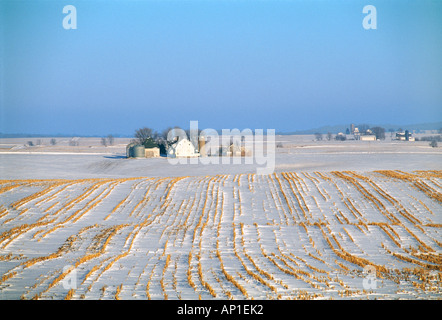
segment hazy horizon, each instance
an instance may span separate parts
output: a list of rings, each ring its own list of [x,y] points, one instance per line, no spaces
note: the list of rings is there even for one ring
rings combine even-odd
[[[200,128],[252,128],[275,129],[279,132],[291,132],[347,123],[392,124],[430,123],[442,121],[442,1],[274,1],[138,1],[18,1],[4,0],[0,4],[0,133],[66,134],[73,133],[92,136],[111,134],[131,135],[138,128],[146,126],[160,131],[175,125],[186,128],[191,120],[198,120]],[[365,15],[361,8],[369,4],[377,8],[377,30],[366,30],[361,26]],[[77,11],[77,30],[63,29],[63,6],[74,5]]]

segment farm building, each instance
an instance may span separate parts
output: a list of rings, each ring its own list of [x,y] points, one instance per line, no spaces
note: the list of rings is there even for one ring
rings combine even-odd
[[[160,149],[158,147],[154,147],[152,148],[145,148],[145,157],[147,158],[160,157]]]
[[[145,147],[142,145],[134,143],[131,143],[127,145],[126,150],[126,154],[127,158],[144,158],[145,156]]]
[[[167,156],[172,158],[181,157],[198,157],[200,153],[196,152],[195,147],[191,141],[187,139],[184,138],[179,140],[170,146],[169,147],[167,151]]]
[[[364,141],[376,141],[376,135],[369,134],[367,135],[361,135],[359,136],[359,140]]]
[[[134,142],[131,143],[126,146],[126,154],[127,158],[145,158],[160,157],[160,149],[156,143],[150,138],[146,139],[144,143],[142,144]]]
[[[407,129],[405,132],[400,132],[396,133],[396,140],[403,141],[415,141],[415,139],[412,135]]]
[[[131,143],[127,145],[126,150],[126,157],[129,158],[145,158],[160,157],[160,150],[158,147],[146,148],[142,145],[134,143]]]
[[[241,149],[239,145],[231,144],[229,147],[227,152],[227,156],[241,156]]]
[[[251,151],[243,146],[238,145],[234,144],[231,144],[228,148],[227,152],[227,156],[234,156],[247,157],[251,156]]]
[[[126,157],[128,158],[132,157],[133,149],[134,146],[138,144],[135,143],[131,143],[127,145],[126,148]]]
[[[206,145],[206,138],[201,136],[198,141],[198,145],[199,153],[200,157],[205,157],[207,156]]]
[[[372,131],[373,130],[367,129],[366,131],[360,132],[358,128],[356,127],[353,129],[352,127],[354,138],[355,140],[366,141],[377,141],[375,133],[374,135]]]

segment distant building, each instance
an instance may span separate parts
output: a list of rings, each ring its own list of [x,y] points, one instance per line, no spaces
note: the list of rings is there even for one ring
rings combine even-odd
[[[151,148],[146,148],[145,151],[145,157],[147,158],[160,157],[160,149],[158,147],[155,147]]]
[[[248,157],[249,157],[252,155],[251,150],[248,149],[243,146],[237,145],[232,143],[228,148],[227,153],[226,155],[229,156]]]
[[[352,126],[352,133],[354,137],[355,140],[366,141],[377,141],[376,136],[377,135],[373,134],[372,130],[368,129],[360,131],[358,127],[354,127],[353,123]]]
[[[341,132],[340,132],[335,136],[335,140],[342,141],[343,141],[347,140],[347,136],[345,135]]]
[[[207,155],[206,144],[207,140],[206,137],[200,136],[198,140],[198,148],[200,157],[206,157]]]
[[[376,135],[373,135],[370,134],[366,135],[361,135],[359,138],[359,140],[364,141],[376,141]]]
[[[170,146],[169,147],[167,151],[167,156],[172,158],[185,157],[198,157],[199,153],[195,151],[195,147],[190,140],[184,138],[179,140]]]
[[[354,129],[353,127],[352,134],[354,135],[354,139],[356,140],[360,140],[360,133],[358,128],[356,126]]]
[[[403,141],[415,141],[415,139],[412,135],[407,129],[405,132],[400,132],[396,133],[396,140]]]
[[[126,154],[127,158],[145,158],[160,157],[160,149],[157,147],[146,148],[142,145],[135,143],[131,143],[126,146]]]
[[[126,146],[126,154],[127,158],[144,158],[145,156],[145,147],[142,145],[134,143],[131,143]]]
[[[133,147],[138,144],[134,143],[131,143],[126,146],[126,154],[127,158],[129,158],[133,157]]]

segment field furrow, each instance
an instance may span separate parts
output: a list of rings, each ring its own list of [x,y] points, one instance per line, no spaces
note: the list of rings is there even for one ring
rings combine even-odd
[[[438,300],[442,292],[442,218],[441,197],[442,173],[438,171],[422,171],[410,172],[386,170],[370,172],[337,171],[329,172],[283,172],[266,175],[247,174],[162,178],[96,179],[72,180],[0,180],[0,298],[7,299],[289,299],[404,298],[422,297]]]

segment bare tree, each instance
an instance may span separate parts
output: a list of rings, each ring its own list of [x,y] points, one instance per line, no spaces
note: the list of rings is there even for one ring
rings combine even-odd
[[[162,134],[158,133],[160,132],[154,131],[153,130],[151,137],[154,141],[160,141],[161,139]]]
[[[161,132],[160,137],[162,140],[167,141],[167,137],[169,132],[170,131],[174,128],[171,127],[169,127],[167,128]]]
[[[395,130],[392,128],[388,129],[388,132],[390,132],[390,138],[394,137],[393,136],[393,134]]]
[[[383,140],[385,139],[385,129],[381,127],[374,127],[370,129],[372,130],[371,131],[376,135],[376,139]]]
[[[323,137],[322,133],[315,133],[315,139],[318,140],[318,141],[323,139]]]
[[[112,134],[109,134],[107,137],[108,145],[112,145],[110,146],[114,145],[114,138]]]
[[[101,139],[101,144],[106,147],[107,147],[107,139],[103,137]]]
[[[174,126],[176,127],[166,129],[164,132],[163,133],[165,139],[169,145],[174,143],[179,139],[183,138],[188,137],[186,132],[181,128],[178,126]],[[172,137],[174,137],[172,140],[168,138],[169,132],[170,132]],[[166,131],[167,129],[167,132],[165,132]]]
[[[55,138],[53,138],[50,140],[50,144],[52,145],[56,145],[57,142]]]
[[[153,131],[151,128],[145,127],[143,128],[137,129],[135,133],[135,136],[137,143],[142,144],[143,144],[147,139],[152,137]]]
[[[79,146],[79,143],[78,138],[72,138],[69,142],[69,146]]]
[[[176,141],[168,139],[168,134],[175,129],[181,129],[180,127],[176,126],[174,128],[170,127],[168,127],[159,133],[156,133],[155,137],[155,141],[158,145],[160,149],[160,154],[166,154],[167,152],[167,148]]]
[[[332,138],[332,134],[333,133],[329,132],[327,134],[327,139],[329,142]]]
[[[358,129],[360,133],[364,133],[369,129],[369,125],[367,124],[361,124],[357,126]]]

